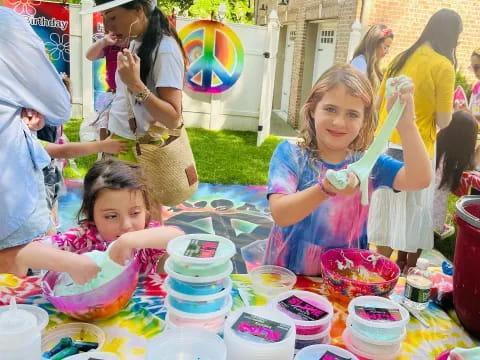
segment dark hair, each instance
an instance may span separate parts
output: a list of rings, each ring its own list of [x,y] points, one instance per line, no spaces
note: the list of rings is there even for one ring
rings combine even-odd
[[[133,191],[141,191],[144,199],[147,211],[150,212],[151,207],[151,203],[148,190],[144,178],[142,169],[138,164],[129,163],[116,159],[110,159],[97,162],[89,169],[84,179],[83,194],[83,201],[77,217],[79,223],[83,221],[93,221],[94,207],[95,202],[99,194],[105,189],[114,190],[127,189]]]
[[[457,46],[458,38],[463,29],[462,19],[458,13],[450,9],[441,9],[432,15],[418,40],[409,48],[405,51],[399,54],[393,61],[393,65],[388,72],[388,78],[397,75],[412,54],[421,46],[426,42],[430,43],[433,50],[449,59],[452,64],[456,67],[456,58],[455,51]]]
[[[376,25],[373,25],[365,34],[353,55],[353,59],[358,56],[362,55],[365,57],[367,64],[367,70],[366,74],[375,90],[377,89],[383,77],[379,64],[379,59],[377,59],[377,48],[385,39],[389,38],[393,39],[394,37],[393,31],[383,24]]]
[[[154,64],[156,57],[152,58],[152,55],[160,43],[164,35],[173,37],[176,41],[181,51],[183,57],[185,69],[188,62],[184,48],[175,28],[170,22],[163,12],[156,6],[152,11],[150,3],[157,0],[134,0],[119,6],[128,10],[136,10],[141,7],[149,21],[148,26],[143,36],[142,43],[138,51],[138,55],[141,60],[140,76],[143,83],[147,84],[147,78]],[[98,5],[105,3],[112,0],[97,0],[94,2]]]
[[[443,187],[449,188],[452,193],[458,188],[461,178],[463,172],[472,168],[474,158],[477,135],[477,123],[471,114],[462,111],[458,111],[453,114],[451,123],[445,128],[440,131],[437,136],[437,141],[436,168],[438,169],[441,164],[443,166],[441,180],[438,186],[439,189]]]

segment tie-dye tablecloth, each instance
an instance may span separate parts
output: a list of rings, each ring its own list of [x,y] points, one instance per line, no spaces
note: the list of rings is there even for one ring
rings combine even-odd
[[[126,308],[114,317],[97,323],[106,333],[106,343],[102,350],[114,352],[123,360],[131,360],[144,359],[147,340],[161,332],[164,324],[165,310],[163,303],[164,292],[161,287],[165,276],[161,275],[152,275],[141,280],[132,299]],[[403,344],[402,354],[397,360],[413,359],[418,360],[433,359],[446,348],[475,346],[474,342],[463,329],[442,310],[434,304],[430,304],[428,310],[423,314],[430,327],[426,329],[417,319],[411,319],[408,325],[407,337]],[[0,275],[0,304],[4,305],[9,303],[11,296],[16,296],[18,303],[35,304],[47,310],[50,315],[50,320],[47,330],[59,324],[71,322],[70,318],[58,312],[41,294],[38,277],[28,277],[20,279],[10,275]],[[261,305],[266,303],[266,299],[257,295],[252,291],[249,276],[237,274],[231,276],[235,286],[233,290],[234,300],[234,308],[242,307],[247,303],[251,305]],[[328,296],[335,306],[335,311],[331,333],[333,345],[342,345],[342,335],[347,315],[348,299],[332,296]],[[319,279],[300,277],[295,287],[323,294],[329,294],[325,284]],[[404,283],[401,279],[397,285],[396,291],[401,293]]]

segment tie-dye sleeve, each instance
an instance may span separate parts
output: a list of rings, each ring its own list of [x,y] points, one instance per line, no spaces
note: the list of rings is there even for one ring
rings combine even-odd
[[[272,194],[288,194],[295,193],[297,190],[299,181],[298,174],[299,152],[297,146],[287,141],[284,141],[279,144],[275,150],[270,163],[268,181],[268,186],[267,197]]]

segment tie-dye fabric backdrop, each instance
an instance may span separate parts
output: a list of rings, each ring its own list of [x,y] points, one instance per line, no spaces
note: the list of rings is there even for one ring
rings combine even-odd
[[[94,108],[97,109],[99,105],[98,102],[99,97],[108,90],[108,85],[106,81],[106,62],[105,57],[97,60],[93,61],[93,76],[94,98]],[[93,42],[97,41],[103,38],[104,34],[104,29],[103,18],[101,14],[97,12],[93,14]]]
[[[39,36],[45,44],[45,47],[50,59],[59,73],[70,74],[70,43],[69,28],[70,24],[69,15],[69,8],[68,4],[38,1],[36,0],[4,0],[3,5],[12,9],[26,18],[34,30]]]

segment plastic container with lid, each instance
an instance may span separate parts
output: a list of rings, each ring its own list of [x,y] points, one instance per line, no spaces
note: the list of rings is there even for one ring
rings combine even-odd
[[[291,360],[294,354],[295,340],[295,325],[292,319],[269,306],[251,306],[239,309],[230,314],[225,323],[224,332],[224,337],[227,347],[229,356],[229,360],[264,360],[268,359],[283,360]]]
[[[272,265],[264,265],[257,267],[250,272],[250,276],[252,284],[253,290],[260,295],[270,298],[292,289],[296,282],[297,278],[293,272],[283,267]]]
[[[400,355],[401,351],[401,342],[393,345],[377,345],[371,344],[360,339],[355,336],[351,328],[344,329],[342,336],[343,342],[347,349],[356,355],[364,359],[375,360],[394,360]]]
[[[318,360],[328,353],[347,359],[352,360],[359,360],[355,355],[348,351],[339,347],[331,345],[313,345],[304,348],[297,353],[294,360]]]
[[[230,260],[225,261],[227,262],[208,264],[198,264],[194,263],[188,264],[175,261],[177,260],[172,259],[171,264],[172,269],[179,274],[196,277],[203,277],[215,275],[220,273],[224,273],[230,266]]]
[[[167,317],[169,322],[176,327],[196,327],[206,329],[214,332],[218,332],[218,329],[223,328],[226,315],[229,313],[232,306],[232,301],[231,297],[227,298],[227,301],[223,308],[216,312],[201,314],[195,314],[183,312],[176,309],[170,304],[168,296],[165,301],[165,305],[167,309]]]
[[[80,341],[95,342],[99,344],[96,350],[101,350],[105,342],[105,332],[100,328],[94,324],[77,322],[65,324],[56,326],[46,331],[42,339],[42,353],[51,350],[62,338],[69,337],[74,341]]]
[[[191,295],[207,295],[217,293],[223,289],[223,283],[225,278],[229,277],[233,269],[232,261],[228,261],[228,267],[222,272],[210,276],[198,277],[180,274],[173,270],[171,257],[165,263],[164,267],[165,271],[171,279],[170,287],[176,291]]]
[[[404,293],[404,302],[407,306],[416,310],[422,310],[426,308],[430,299],[431,288],[433,287],[432,275],[428,270],[429,261],[424,258],[418,258],[417,262],[415,267],[409,269],[406,279],[406,283]]]
[[[41,347],[41,333],[45,324],[41,322],[35,312],[30,309],[18,308],[14,297],[11,297],[10,304],[7,310],[0,312],[0,352],[2,360],[14,360],[37,359],[41,359],[42,354]]]
[[[331,320],[333,315],[333,307],[326,297],[308,291],[292,290],[283,293],[274,298],[270,303],[274,308],[292,318],[296,326],[296,331],[297,335],[317,335],[323,332],[330,327]]]
[[[224,288],[218,293],[207,295],[187,295],[176,291],[171,288],[168,281],[163,286],[168,295],[170,305],[180,311],[191,313],[209,313],[218,311],[223,308],[223,307],[231,297],[232,281],[227,277],[224,282]]]
[[[295,347],[296,351],[304,348],[308,346],[320,344],[330,344],[331,339],[330,334],[331,326],[330,326],[321,333],[313,335],[296,335]]]
[[[382,297],[372,296],[362,296],[353,299],[349,304],[348,309],[351,326],[356,332],[368,338],[375,340],[381,340],[385,341],[398,339],[404,334],[406,325],[410,318],[407,310],[401,306],[392,301]]]
[[[236,252],[236,248],[234,244],[231,240],[220,236],[209,234],[189,234],[174,238],[168,243],[167,250],[168,253],[176,263],[177,272],[182,273],[182,271],[178,271],[178,266],[183,266],[186,270],[193,264],[203,265],[220,264],[225,264],[230,258],[234,256]],[[215,273],[204,274],[204,276],[214,275]]]
[[[146,351],[146,360],[164,360],[181,359],[204,360],[227,360],[227,350],[224,342],[216,333],[203,329],[186,327],[170,328],[154,338],[148,340]]]

